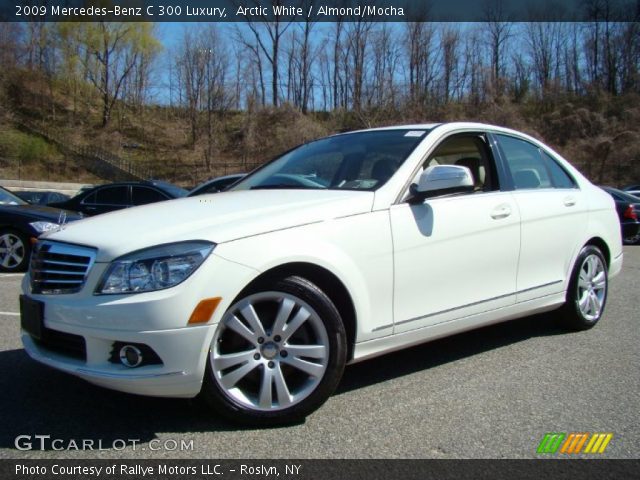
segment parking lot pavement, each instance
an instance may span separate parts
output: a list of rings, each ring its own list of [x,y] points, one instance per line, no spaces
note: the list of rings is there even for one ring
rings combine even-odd
[[[546,432],[610,432],[614,435],[602,458],[637,458],[640,447],[640,425],[637,420],[640,388],[640,335],[637,293],[640,289],[640,247],[625,247],[625,262],[622,274],[612,281],[606,314],[596,328],[588,332],[568,333],[559,328],[551,315],[534,316],[452,337],[348,367],[338,390],[322,408],[300,425],[265,430],[241,429],[222,421],[194,401],[146,398],[108,391],[44,367],[30,360],[21,347],[18,333],[18,293],[21,276],[0,276],[0,385],[3,426],[0,430],[0,457],[21,458],[451,458],[471,457],[510,458],[535,457],[538,445]],[[22,451],[15,449],[16,436],[38,434],[61,440],[59,447],[91,440],[104,450]],[[136,448],[120,448],[122,439],[137,440]]]

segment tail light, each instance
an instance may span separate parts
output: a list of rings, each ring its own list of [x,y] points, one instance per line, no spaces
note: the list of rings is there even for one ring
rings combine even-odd
[[[633,205],[628,205],[628,206],[624,213],[623,212],[623,217],[629,219],[636,221],[638,220],[638,216]]]

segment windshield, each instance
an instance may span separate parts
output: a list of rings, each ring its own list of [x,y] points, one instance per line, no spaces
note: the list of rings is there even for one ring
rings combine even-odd
[[[0,205],[26,205],[26,202],[10,192],[0,187]]]
[[[339,135],[322,139],[300,146],[269,163],[230,188],[230,191],[256,189],[322,189],[375,190],[384,184],[397,170],[404,161],[422,140],[428,131],[427,129],[393,129],[389,130],[370,131]]]

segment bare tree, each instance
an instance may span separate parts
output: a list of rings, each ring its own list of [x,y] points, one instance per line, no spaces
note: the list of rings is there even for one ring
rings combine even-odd
[[[177,61],[182,81],[183,93],[190,125],[191,137],[191,145],[194,146],[198,138],[198,117],[200,105],[204,90],[206,70],[209,54],[200,31],[189,28],[184,30],[182,40],[181,49]]]
[[[271,67],[272,102],[273,106],[278,106],[279,100],[279,68],[281,39],[291,24],[291,21],[283,21],[281,16],[274,8],[271,10],[273,19],[274,20],[270,20],[268,15],[261,16],[261,20],[256,21],[253,16],[245,16],[247,24],[255,39],[256,48],[259,48],[264,55]],[[281,0],[271,0],[267,3],[272,7],[280,7],[285,3]],[[256,6],[263,5],[259,1],[253,0],[253,2]]]
[[[204,100],[206,112],[206,125],[207,143],[204,154],[206,169],[211,170],[213,159],[219,147],[216,137],[216,114],[222,113],[228,108],[230,100],[226,90],[226,78],[228,67],[228,59],[226,55],[226,47],[214,24],[207,24],[202,36],[205,60],[204,89]]]
[[[448,26],[445,26],[441,34],[442,63],[441,66],[442,71],[441,78],[441,92],[444,103],[448,103],[452,97],[457,91],[459,79],[458,72],[458,52],[460,39],[459,31]]]
[[[395,34],[393,28],[387,23],[383,23],[380,29],[374,32],[373,39],[373,62],[372,73],[373,79],[369,96],[373,98],[373,103],[379,107],[395,105],[397,92],[395,86],[400,59],[400,54],[398,45],[394,38]]]
[[[432,23],[414,22],[406,23],[406,31],[405,35],[408,51],[409,95],[412,102],[426,102],[433,88],[436,76],[438,58],[438,54],[435,42],[435,29]]]
[[[489,49],[490,49],[492,72],[491,78],[495,92],[499,96],[502,92],[501,78],[504,76],[504,64],[503,60],[508,42],[512,35],[512,31],[513,23],[508,21],[507,13],[506,13],[503,0],[486,0],[484,8],[485,29],[487,33]]]
[[[348,53],[345,57],[349,63],[351,68],[350,73],[352,81],[351,86],[352,107],[356,111],[362,110],[363,91],[364,83],[367,73],[367,57],[370,33],[373,27],[373,23],[357,18],[348,24],[349,28],[347,33]]]

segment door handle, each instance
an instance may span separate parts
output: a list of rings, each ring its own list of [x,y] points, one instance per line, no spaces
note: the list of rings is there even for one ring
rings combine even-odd
[[[564,198],[563,202],[566,207],[570,207],[575,205],[576,204],[576,200],[575,197],[571,196],[569,196]]]
[[[496,220],[505,218],[511,215],[512,211],[510,206],[507,204],[502,204],[493,209],[491,213],[491,217]]]

